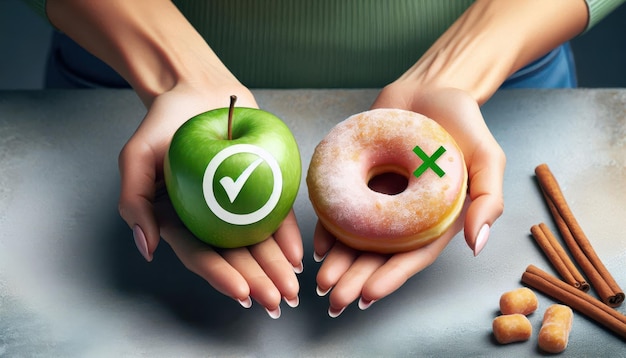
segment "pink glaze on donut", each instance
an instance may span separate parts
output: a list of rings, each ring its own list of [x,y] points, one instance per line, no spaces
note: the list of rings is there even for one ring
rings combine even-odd
[[[322,224],[343,243],[358,249],[382,252],[405,251],[425,245],[440,236],[458,217],[465,199],[467,175],[462,153],[451,136],[437,123],[417,113],[394,109],[378,109],[357,114],[336,125],[318,145],[313,155],[307,177],[307,183],[311,202]],[[408,181],[406,189],[395,195],[386,194],[372,190],[368,185],[372,177],[383,173],[393,173],[403,175]],[[435,162],[446,173],[440,178],[432,169],[428,169],[418,177],[412,174],[424,162],[413,150],[417,145],[430,157],[441,145],[447,150]]]

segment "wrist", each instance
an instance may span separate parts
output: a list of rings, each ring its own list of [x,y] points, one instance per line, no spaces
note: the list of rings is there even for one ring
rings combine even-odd
[[[417,91],[446,88],[456,88],[468,93],[479,103],[484,103],[507,77],[515,71],[515,62],[521,50],[522,36],[519,32],[512,31],[510,35],[503,36],[503,29],[507,29],[505,17],[486,13],[492,2],[476,2],[443,34],[436,41],[422,57],[397,80],[407,86],[411,84]]]
[[[429,88],[458,88],[468,93],[480,104],[486,102],[507,78],[524,66],[583,31],[587,20],[587,12],[583,1],[557,0],[546,2],[542,0],[510,0],[506,1],[477,1],[450,27],[412,67],[397,80],[404,86],[410,86],[418,91]]]
[[[411,87],[414,91],[421,92],[446,88],[453,88],[461,90],[469,94],[479,104],[486,102],[506,79],[515,72],[515,60],[514,49],[502,54],[494,47],[478,51],[478,47],[468,42],[480,41],[475,38],[468,38],[469,41],[459,46],[455,44],[446,44],[435,51],[429,51],[413,66],[394,82],[405,87]]]
[[[87,50],[108,64],[132,86],[146,106],[150,106],[156,97],[183,84],[190,84],[196,87],[235,85],[240,85],[202,38],[188,22],[171,1],[162,0],[142,1],[109,0],[105,1],[62,0],[48,0],[47,10],[51,23],[64,32]]]

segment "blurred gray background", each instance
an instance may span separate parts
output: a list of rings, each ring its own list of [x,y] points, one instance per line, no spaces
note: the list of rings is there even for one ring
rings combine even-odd
[[[19,0],[0,0],[0,89],[42,89],[44,68],[52,28],[47,22],[32,11],[29,7]],[[622,5],[589,32],[580,36],[572,41],[577,67],[577,71],[580,87],[626,87],[626,5]]]

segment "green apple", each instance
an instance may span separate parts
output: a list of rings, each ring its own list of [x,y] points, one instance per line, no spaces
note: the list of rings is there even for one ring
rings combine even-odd
[[[301,180],[301,159],[296,141],[288,127],[275,115],[259,109],[235,107],[231,99],[231,107],[217,109],[202,113],[185,122],[174,135],[164,161],[164,172],[167,191],[176,212],[184,224],[196,237],[213,246],[227,248],[248,246],[262,241],[274,233],[292,208],[298,192]]]

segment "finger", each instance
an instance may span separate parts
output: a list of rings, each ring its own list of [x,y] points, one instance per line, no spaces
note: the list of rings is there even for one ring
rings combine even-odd
[[[248,248],[238,248],[234,249],[224,249],[221,253],[225,260],[236,270],[241,274],[248,284],[250,291],[250,296],[256,300],[260,304],[264,306],[270,317],[275,318],[280,317],[280,309],[281,293],[256,260],[252,255]]]
[[[462,91],[453,89],[441,89],[419,98],[416,103],[429,116],[436,119],[455,139],[459,145],[464,155],[468,172],[469,195],[472,202],[468,211],[464,230],[466,242],[476,256],[484,247],[488,239],[491,227],[495,221],[503,213],[503,181],[506,158],[504,153],[487,127],[477,102],[466,93]]]
[[[358,255],[358,252],[346,246],[339,241],[335,241],[335,243],[325,259],[319,270],[316,278],[317,284],[317,291],[318,295],[323,296],[328,293],[350,267]]]
[[[135,242],[139,251],[147,261],[151,261],[160,238],[159,231],[152,204],[154,197],[156,176],[155,161],[155,153],[146,145],[138,145],[130,140],[122,150],[118,160],[121,179],[121,190],[118,207],[122,217],[133,231]]]
[[[303,272],[303,247],[302,240],[295,214],[292,209],[274,235],[275,240],[282,251],[283,254],[291,264],[294,272],[299,273]]]
[[[250,289],[244,277],[224,259],[221,255],[208,245],[205,244],[194,238],[188,238],[185,233],[180,232],[171,236],[168,235],[171,239],[166,240],[177,256],[185,266],[189,270],[200,276],[219,292],[236,300],[242,303],[248,300],[250,296]]]
[[[292,307],[296,307],[299,301],[298,296],[299,284],[291,263],[287,260],[276,241],[272,237],[262,242],[249,247],[251,253],[265,273],[271,280],[287,303]]]
[[[155,211],[159,220],[161,233],[164,239],[170,246],[185,267],[201,277],[219,292],[236,300],[247,308],[250,304],[250,290],[248,284],[242,275],[236,270],[217,252],[213,248],[194,237],[183,225],[176,215],[169,201],[159,199],[155,205]]]
[[[389,256],[373,253],[364,253],[358,257],[346,272],[341,277],[331,292],[329,299],[330,305],[328,313],[333,318],[342,313],[344,309],[361,295],[362,288],[371,275],[386,262]]]
[[[462,226],[462,220],[457,220],[458,224],[448,231],[441,237],[430,244],[418,249],[407,252],[395,254],[373,273],[363,286],[359,306],[363,309],[367,308],[371,303],[379,300],[394,292],[404,284],[407,280],[433,263]]]
[[[314,259],[317,263],[323,261],[328,252],[333,246],[336,241],[335,237],[323,227],[323,226],[318,219],[314,232],[314,238],[313,242],[314,246]]]
[[[495,221],[502,215],[504,209],[503,182],[506,159],[505,154],[495,142],[494,145],[486,146],[477,150],[468,169],[469,177],[469,195],[471,203],[466,216],[464,232],[467,244],[473,251],[475,256],[479,254],[485,246],[489,237],[490,229]]]

